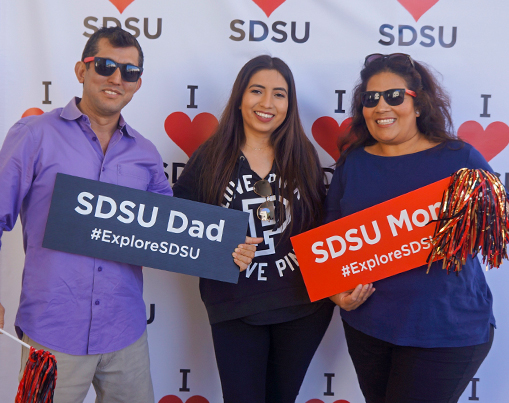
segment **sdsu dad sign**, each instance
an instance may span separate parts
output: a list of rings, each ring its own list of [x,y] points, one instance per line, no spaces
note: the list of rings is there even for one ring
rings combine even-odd
[[[234,263],[231,255],[237,245],[244,242],[247,230],[248,213],[205,204],[62,174],[57,175],[43,243],[43,247],[60,251],[160,269],[233,283],[238,281],[239,269]]]

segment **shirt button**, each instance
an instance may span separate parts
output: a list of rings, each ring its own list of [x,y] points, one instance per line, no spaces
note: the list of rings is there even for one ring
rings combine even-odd
[[[97,137],[93,137],[92,139],[93,141],[97,141]]]
[[[95,305],[99,305],[100,303],[99,299],[98,301],[97,299],[95,302]]]
[[[98,271],[100,272],[104,269],[101,267],[102,266],[98,267]]]
[[[104,172],[105,171],[105,167],[102,167],[102,171]]]

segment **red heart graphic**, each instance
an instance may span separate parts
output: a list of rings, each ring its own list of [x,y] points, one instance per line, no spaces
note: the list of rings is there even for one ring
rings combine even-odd
[[[287,0],[253,0],[265,13],[268,18],[272,13],[273,11],[286,1]]]
[[[211,136],[217,127],[218,122],[215,116],[209,113],[204,112],[197,115],[193,121],[183,112],[174,112],[167,117],[164,124],[164,127],[167,134],[175,143],[178,146],[190,157],[197,148],[206,140]]]
[[[44,112],[39,108],[35,107],[27,109],[22,115],[22,118],[29,116],[36,115],[42,115]]]
[[[339,140],[345,137],[348,132],[351,120],[351,118],[345,119],[339,126],[337,121],[331,117],[326,116],[317,119],[312,126],[312,133],[314,138],[321,147],[336,161],[339,157],[340,153],[337,145]]]
[[[209,403],[209,401],[203,397],[198,395],[194,396],[193,396],[186,401],[186,403]]]
[[[120,13],[124,13],[123,12],[127,6],[128,6],[135,0],[110,0],[111,3],[115,5],[115,6],[119,11]]]
[[[399,3],[402,4],[405,9],[407,9],[414,18],[416,22],[420,19],[420,17],[436,4],[440,0],[398,0]]]
[[[474,146],[484,157],[488,161],[489,161],[502,151],[509,143],[509,126],[502,122],[493,122],[484,129],[477,121],[466,121],[458,128],[458,137]]]
[[[178,397],[174,395],[168,395],[161,398],[158,403],[183,403],[181,399]]]
[[[167,395],[160,399],[158,403],[183,403],[181,399],[178,397],[174,395]],[[205,398],[201,396],[197,395],[191,397],[185,402],[188,403],[209,403],[209,401]]]

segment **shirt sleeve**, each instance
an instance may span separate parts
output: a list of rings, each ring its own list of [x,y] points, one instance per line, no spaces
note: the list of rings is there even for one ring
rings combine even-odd
[[[493,173],[493,170],[489,164],[478,150],[471,146],[466,165],[467,168],[472,169],[482,169]]]
[[[37,156],[37,148],[30,128],[24,123],[18,122],[10,129],[0,150],[0,239],[4,231],[10,231],[14,227],[24,199],[30,189],[34,174],[34,167]]]
[[[186,199],[194,201],[199,201],[198,187],[198,179],[197,177],[199,170],[198,164],[196,162],[196,154],[194,154],[189,160],[174,186],[173,185],[173,190],[175,197]]]
[[[326,210],[325,224],[336,220],[342,217],[340,204],[343,193],[343,189],[342,182],[341,178],[343,169],[339,166],[334,172],[328,191],[325,201],[325,212]]]
[[[173,196],[173,192],[168,180],[165,174],[164,169],[164,165],[161,157],[158,153],[158,163],[155,167],[155,171],[152,176],[151,181],[147,189],[147,191],[160,194],[169,196]]]

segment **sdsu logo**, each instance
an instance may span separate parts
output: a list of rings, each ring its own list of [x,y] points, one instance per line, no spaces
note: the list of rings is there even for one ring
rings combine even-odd
[[[144,18],[142,26],[141,26],[139,18],[134,17],[130,17],[125,20],[123,25],[119,19],[114,17],[102,17],[102,24],[98,24],[99,20],[97,17],[89,16],[84,19],[84,27],[92,31],[86,31],[82,34],[86,37],[89,37],[98,30],[100,26],[108,27],[109,26],[117,26],[123,28],[137,38],[142,34],[148,39],[156,39],[160,37],[162,32],[162,18],[157,18],[156,28],[150,23],[149,18]],[[121,15],[124,11],[134,0],[109,0],[118,10]]]
[[[424,47],[433,47],[436,43],[436,28],[429,25],[424,25],[419,28],[409,25],[399,25],[397,28],[389,24],[382,24],[379,30],[380,34],[388,40],[380,39],[379,43],[386,46],[393,45],[396,40],[395,35],[398,35],[398,46],[411,46],[417,43]],[[416,22],[431,8],[440,0],[398,0],[399,3],[412,15]],[[456,44],[457,32],[457,27],[452,27],[451,34],[446,34],[444,26],[438,26],[438,44],[445,48],[451,48]],[[392,32],[396,28],[397,34]],[[421,40],[417,42],[420,36]]]
[[[296,43],[304,43],[308,41],[310,33],[310,22],[304,22],[304,29],[297,27],[297,22],[293,21],[289,24],[283,21],[276,21],[271,24],[270,23],[257,20],[250,20],[248,27],[245,20],[237,19],[230,22],[230,28],[233,32],[229,38],[234,41],[243,41],[248,34],[248,40],[256,42],[263,41],[269,38],[269,34],[272,34],[269,39],[278,43],[286,42],[289,39]],[[282,4],[286,1],[284,0],[253,0],[253,2],[261,8],[268,17]],[[288,33],[288,24],[290,27],[290,37]]]

